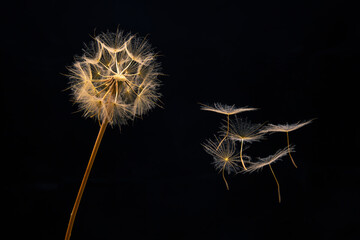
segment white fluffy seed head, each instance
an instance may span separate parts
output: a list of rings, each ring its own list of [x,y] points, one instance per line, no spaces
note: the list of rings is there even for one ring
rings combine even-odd
[[[136,117],[140,117],[158,104],[160,95],[158,91],[160,84],[158,80],[159,72],[159,65],[155,60],[155,54],[146,39],[138,37],[134,35],[125,35],[119,31],[115,33],[109,32],[98,35],[84,50],[84,54],[76,59],[75,63],[69,68],[70,76],[70,82],[74,100],[84,112],[84,116],[89,117],[95,117],[100,121],[108,120],[111,125],[121,125],[127,123],[127,121]]]

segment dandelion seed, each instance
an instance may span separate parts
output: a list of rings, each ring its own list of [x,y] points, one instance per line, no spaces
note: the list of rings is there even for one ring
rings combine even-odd
[[[276,161],[280,161],[285,155],[287,155],[288,150],[286,146],[284,149],[281,149],[279,150],[274,154],[264,158],[258,158],[256,162],[250,162],[250,163],[247,170],[243,170],[242,172],[252,172],[261,170],[264,167],[270,164],[272,164],[276,162]],[[295,148],[294,146],[290,146],[290,150],[291,152],[295,152]]]
[[[247,108],[249,107],[236,108],[235,105],[224,105],[220,103],[214,103],[214,106],[210,106],[202,104],[200,105],[202,105],[200,109],[206,111],[210,111],[225,115],[227,116],[227,128],[226,133],[222,140],[220,142],[217,148],[219,148],[223,141],[228,137],[229,131],[229,127],[230,115],[234,115],[242,112],[249,111],[258,110],[255,108]]]
[[[264,125],[260,124],[254,124],[249,121],[246,119],[237,118],[235,115],[235,120],[231,120],[229,129],[228,134],[230,139],[234,141],[239,141],[240,143],[240,158],[242,165],[245,170],[247,169],[244,163],[243,156],[243,146],[245,142],[250,143],[257,141],[260,141],[264,137],[262,133],[260,132],[261,128]],[[221,129],[226,135],[227,131],[227,126],[222,125]]]
[[[300,121],[296,123],[292,124],[287,124],[289,123],[284,124],[280,124],[276,125],[272,124],[267,125],[263,130],[262,128],[261,132],[265,133],[272,132],[290,132],[298,129],[306,125],[310,124],[313,120],[309,120],[307,121]]]
[[[281,132],[285,132],[286,134],[287,139],[288,153],[292,162],[296,169],[297,167],[297,165],[295,163],[291,154],[290,148],[289,133],[289,132],[294,131],[302,127],[311,123],[313,121],[311,120],[307,121],[305,121],[292,124],[280,124],[276,125],[272,124],[267,125],[263,130],[260,131],[263,133],[268,133]]]
[[[263,158],[258,158],[258,161],[254,162],[251,162],[247,170],[243,170],[242,172],[250,172],[258,171],[264,167],[268,165],[276,182],[278,191],[278,194],[279,204],[281,201],[280,186],[275,174],[271,166],[271,164],[275,163],[276,161],[280,161],[282,157],[283,157],[288,154],[288,149],[286,146],[286,148],[279,150],[273,155]],[[292,146],[290,146],[289,151],[293,152],[294,151],[294,147]]]
[[[229,190],[229,187],[225,177],[224,174],[226,171],[228,175],[229,174],[233,172],[236,173],[240,170],[240,168],[238,164],[240,162],[237,154],[236,151],[235,143],[232,141],[227,140],[223,141],[223,143],[218,149],[218,147],[220,140],[216,137],[215,136],[215,141],[211,140],[207,140],[207,142],[203,144],[202,145],[207,153],[211,155],[213,158],[213,163],[216,170],[219,170],[219,172],[222,172],[222,176],[228,190]]]
[[[201,110],[208,111],[216,112],[217,113],[227,115],[232,115],[247,111],[250,111],[257,110],[257,108],[252,108],[244,107],[238,108],[234,106],[236,105],[227,105],[219,103],[214,103],[214,106],[210,106],[203,104],[201,104]]]
[[[105,131],[108,124],[113,125],[123,125],[136,117],[140,117],[146,113],[155,106],[159,106],[158,102],[160,95],[158,91],[160,83],[157,78],[159,75],[159,65],[155,60],[155,55],[152,49],[145,39],[137,37],[133,35],[125,35],[118,30],[116,33],[103,33],[95,37],[93,42],[84,50],[83,56],[77,58],[75,63],[69,69],[70,85],[73,92],[73,96],[74,102],[78,104],[80,109],[84,111],[84,116],[97,118],[101,126],[78,193],[70,218],[65,238],[65,240],[69,240],[70,238],[75,218],[92,166]]]

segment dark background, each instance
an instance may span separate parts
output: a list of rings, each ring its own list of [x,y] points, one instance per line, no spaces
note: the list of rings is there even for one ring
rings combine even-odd
[[[73,229],[72,239],[305,239],[358,239],[360,200],[358,178],[360,171],[358,152],[358,87],[360,55],[359,46],[358,9],[344,1],[244,1],[188,2],[132,1],[11,1],[2,7],[0,40],[2,128],[1,184],[3,229],[2,234],[9,239],[63,239],[76,195],[99,128],[98,123],[90,119],[84,119],[70,101],[70,91],[64,91],[68,86],[66,66],[70,66],[94,34],[120,29],[147,37],[160,55],[159,60],[166,76],[161,77],[164,109],[155,109],[143,119],[122,128],[107,129],[88,182]],[[312,124],[290,134],[290,139],[297,147],[293,156],[299,168],[294,169],[288,157],[273,166],[281,186],[282,204],[278,202],[275,182],[268,168],[256,174],[227,176],[230,187],[228,192],[221,177],[210,164],[213,159],[202,150],[201,144],[216,133],[223,118],[215,113],[200,111],[198,102],[207,103],[219,102],[232,105],[258,107],[259,111],[243,114],[254,122],[288,123],[316,118]],[[285,135],[272,135],[264,142],[253,145],[248,151],[255,157],[269,155],[286,145]]]

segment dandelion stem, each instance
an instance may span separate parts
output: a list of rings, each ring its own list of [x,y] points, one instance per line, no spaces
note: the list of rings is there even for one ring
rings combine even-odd
[[[221,145],[228,135],[229,133],[229,113],[227,116],[227,130],[226,134],[222,140],[220,142],[216,149],[217,151]]]
[[[82,196],[89,176],[95,158],[103,136],[107,126],[109,122],[106,118],[102,124],[99,131],[98,135],[91,154],[85,173],[81,183],[73,209],[71,213],[65,238],[65,240],[69,240],[70,238],[75,219]]]
[[[229,190],[229,187],[224,174],[225,169],[226,165],[226,162],[222,170],[222,176],[224,181],[226,185],[227,190]]]
[[[271,166],[271,164],[269,164],[269,167],[273,175],[277,185],[278,191],[278,195],[279,203],[281,203],[280,187],[279,183]]]
[[[295,166],[296,169],[297,167],[297,166],[294,161],[291,155],[290,147],[289,140],[289,134],[290,133],[286,132],[287,138],[288,149],[288,153],[294,166]]]
[[[245,141],[241,140],[240,155],[240,159],[244,169],[247,170],[246,166],[245,165],[242,157],[243,143]]]

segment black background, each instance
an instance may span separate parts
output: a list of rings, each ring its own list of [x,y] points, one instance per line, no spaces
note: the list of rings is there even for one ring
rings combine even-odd
[[[159,54],[163,72],[161,93],[165,108],[154,110],[144,118],[122,128],[108,128],[103,139],[80,206],[73,230],[72,239],[302,239],[358,239],[360,193],[357,181],[360,171],[358,152],[358,119],[359,39],[356,7],[344,1],[236,1],[197,2],[149,1],[133,1],[65,1],[23,2],[13,1],[2,7],[0,40],[2,128],[2,201],[3,235],[10,239],[63,239],[73,204],[99,127],[96,121],[84,119],[70,101],[70,91],[64,91],[68,86],[66,66],[70,66],[94,34],[118,29],[146,36]],[[282,204],[277,203],[276,186],[269,169],[249,175],[234,175],[227,177],[231,191],[227,191],[220,175],[213,169],[211,157],[203,151],[201,144],[216,133],[223,118],[215,113],[200,111],[198,102],[207,103],[219,102],[232,105],[258,107],[260,111],[244,113],[247,118],[255,122],[289,123],[316,118],[312,124],[290,134],[291,142],[297,146],[293,156],[298,166],[296,170],[287,158],[273,166],[281,186]],[[248,151],[254,156],[266,156],[287,145],[284,135],[272,135],[264,142],[253,145]]]

